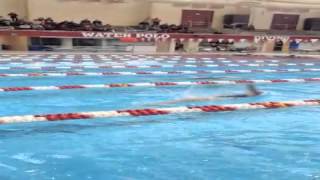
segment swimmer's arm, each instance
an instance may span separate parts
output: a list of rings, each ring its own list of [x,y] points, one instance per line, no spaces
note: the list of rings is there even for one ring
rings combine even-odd
[[[169,101],[168,101],[157,103],[157,105],[162,105],[173,104],[186,102],[190,102],[205,101],[216,100],[220,98],[216,96],[210,96],[208,97],[193,97],[185,98]]]

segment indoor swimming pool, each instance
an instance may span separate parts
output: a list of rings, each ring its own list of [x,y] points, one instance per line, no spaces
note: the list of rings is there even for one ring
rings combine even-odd
[[[170,179],[307,179],[313,180],[320,179],[320,139],[319,106],[320,60],[313,58],[291,58],[285,57],[200,55],[196,56],[176,55],[77,54],[0,54],[0,61],[0,179],[44,179],[155,179],[163,180]],[[215,100],[164,103],[186,98],[236,95],[246,93],[246,84],[254,84],[262,94],[254,97],[232,98],[219,98]],[[259,102],[276,102],[270,104]]]

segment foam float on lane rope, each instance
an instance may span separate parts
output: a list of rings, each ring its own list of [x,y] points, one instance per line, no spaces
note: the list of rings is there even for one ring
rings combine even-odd
[[[297,69],[291,68],[293,69],[265,69],[243,70],[215,70],[187,71],[148,71],[128,72],[124,71],[110,72],[73,72],[59,73],[61,72],[53,73],[32,73],[8,74],[4,73],[0,74],[0,78],[11,77],[47,77],[45,76],[54,77],[76,76],[106,76],[131,75],[167,75],[188,74],[232,74],[253,73],[275,73],[306,72],[320,72],[320,68],[313,68]]]
[[[222,85],[245,84],[260,84],[283,83],[299,83],[316,82],[320,82],[320,78],[307,78],[303,79],[283,79],[261,80],[235,80],[213,81],[203,81],[193,82],[189,81],[181,82],[157,82],[135,83],[128,83],[106,84],[102,84],[80,85],[75,85],[53,86],[47,86],[13,87],[4,87],[0,88],[0,91],[5,92],[31,91],[55,90],[64,90],[77,89],[110,88],[117,88],[140,87],[153,87],[176,86],[190,86],[199,85],[197,86],[204,85]]]
[[[241,104],[215,105],[199,106],[185,106],[181,107],[161,108],[134,109],[124,110],[103,111],[89,112],[66,113],[58,114],[29,115],[0,117],[0,124],[19,123],[35,122],[52,121],[78,120],[90,119],[119,117],[130,116],[138,117],[143,116],[168,115],[169,114],[180,114],[195,113],[204,112],[208,113],[221,112],[225,112],[245,110],[265,109],[269,109],[286,108],[297,106],[316,106],[320,105],[320,99],[314,99],[310,100],[298,100],[294,101],[272,102],[251,103]]]

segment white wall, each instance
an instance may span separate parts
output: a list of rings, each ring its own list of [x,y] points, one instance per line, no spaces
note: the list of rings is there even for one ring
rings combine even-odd
[[[269,29],[271,26],[273,15],[273,13],[263,8],[251,8],[251,14],[250,23],[255,26],[256,29]]]
[[[300,14],[300,17],[297,29],[300,30],[302,30],[303,29],[304,21],[307,17],[308,18],[320,17],[320,10],[311,10],[310,12],[306,13]]]
[[[40,17],[51,17],[58,21],[69,20],[79,21],[86,18],[93,20],[95,19],[99,19],[106,23],[114,25],[135,25],[148,17],[157,17],[161,19],[162,23],[175,24],[181,24],[182,9],[210,10],[214,11],[214,16],[212,26],[214,29],[221,30],[223,25],[223,16],[226,14],[250,14],[250,22],[258,29],[269,29],[271,25],[273,14],[277,13],[296,14],[300,14],[300,17],[297,30],[302,30],[304,19],[311,17],[320,17],[320,10],[312,10],[308,12],[301,13],[297,12],[277,11],[272,11],[265,8],[255,7],[250,8],[228,5],[214,8],[193,8],[191,5],[187,6],[175,6],[171,3],[158,3],[160,2],[147,3],[143,0],[128,0],[127,3],[116,3],[110,4],[105,1],[101,2],[89,2],[84,0],[64,2],[60,0],[0,0],[0,16],[6,16],[10,11],[17,12],[22,18],[26,16],[30,20]],[[298,9],[295,7],[291,7],[292,10]]]
[[[175,24],[180,24],[181,22],[182,10],[183,8],[174,7],[172,4],[168,3],[152,3],[150,13],[151,11],[151,18],[160,18],[162,21],[162,23]]]
[[[213,8],[194,8],[190,6],[174,6],[173,4],[167,3],[152,3],[150,13],[151,11],[151,17],[154,18],[160,18],[162,21],[162,23],[175,24],[179,24],[181,23],[182,15],[182,10],[186,9],[203,10],[209,10],[214,11],[214,15],[213,19],[212,28],[219,30],[221,30],[223,26],[223,18],[225,14],[250,14],[250,10],[247,8],[241,8],[233,6],[229,6]]]
[[[18,14],[22,18],[26,18],[27,16],[27,0],[0,0],[0,16],[7,17],[7,14],[11,12],[14,12]]]
[[[169,3],[153,3],[151,6],[151,17],[157,17],[161,19],[163,23],[176,24],[181,24],[182,9],[210,10],[214,11],[214,15],[212,27],[217,30],[221,30],[223,25],[223,19],[224,15],[229,14],[250,14],[250,24],[254,25],[256,29],[270,29],[272,21],[273,15],[278,13],[285,14],[299,14],[300,16],[299,21],[297,26],[297,30],[302,30],[305,18],[314,17],[320,17],[320,10],[315,10],[308,12],[289,12],[284,10],[282,11],[275,11],[261,7],[242,7],[229,5],[222,8],[206,9],[208,8],[192,8],[191,6],[179,7],[173,5]],[[293,11],[297,7],[292,7]]]
[[[91,20],[97,19],[101,20],[105,23],[108,23],[114,25],[136,25],[143,20],[149,16],[150,7],[149,3],[134,1],[129,1],[129,3],[106,3],[106,1],[102,2],[75,1],[64,2],[57,0],[29,0],[28,4],[29,12],[29,19],[34,19],[40,17],[51,17],[55,20],[59,21],[68,20],[79,21],[87,18]]]
[[[315,17],[320,17],[320,11],[312,10],[314,11],[306,12],[290,12],[283,10],[285,11],[273,11],[263,8],[252,8],[251,11],[251,21],[253,25],[254,25],[256,29],[270,29],[272,21],[273,15],[276,14],[298,14],[300,15],[297,27],[297,30],[302,30],[303,28],[304,21],[306,18]]]

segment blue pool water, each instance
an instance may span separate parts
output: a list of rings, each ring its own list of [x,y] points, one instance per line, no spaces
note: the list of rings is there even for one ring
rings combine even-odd
[[[219,113],[197,113],[144,117],[127,117],[59,122],[48,122],[0,125],[0,180],[28,179],[33,180],[57,180],[92,179],[96,180],[113,179],[157,179],[161,180],[174,179],[282,179],[313,180],[320,179],[320,122],[320,107],[297,107],[285,109],[240,111]],[[182,103],[158,106],[149,104],[191,96],[199,96],[241,93],[245,91],[244,85],[222,86],[164,87],[139,88],[92,89],[10,92],[0,92],[0,116],[73,112],[80,112],[155,107],[171,107],[191,105],[226,104],[273,101],[299,100],[319,98],[319,83],[280,83],[257,85],[264,95],[256,97],[205,102]],[[35,86],[114,83],[174,81],[196,81],[200,78],[245,79],[275,79],[320,77],[318,72],[303,72],[301,73],[270,73],[228,74],[160,75],[118,76],[100,77],[96,76],[88,77],[55,77],[1,78],[0,87]],[[167,70],[246,69],[277,69],[277,67],[234,67],[196,68],[180,67],[174,68],[142,69],[146,71]],[[0,73],[48,72],[37,70],[0,70]],[[84,72],[113,71],[137,71],[141,69],[120,69],[113,70],[89,69]],[[138,61],[142,64],[167,64],[162,62]],[[305,60],[302,62],[313,62],[316,60]],[[293,58],[290,62],[300,62]],[[4,64],[0,66],[15,66]],[[319,65],[311,68],[320,68]]]

